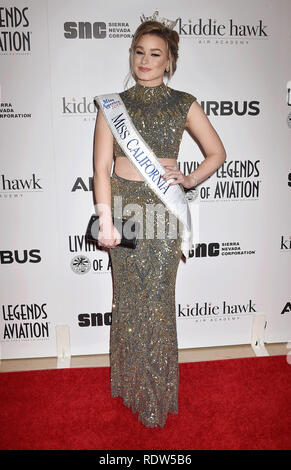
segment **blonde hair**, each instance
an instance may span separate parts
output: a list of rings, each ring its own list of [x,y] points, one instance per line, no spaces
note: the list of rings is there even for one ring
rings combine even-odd
[[[130,49],[129,48],[130,53],[129,60],[130,71],[127,77],[125,84],[125,89],[128,84],[130,77],[136,79],[133,69],[133,57],[138,43],[142,35],[146,34],[150,34],[155,35],[164,39],[167,45],[168,55],[170,62],[169,72],[165,71],[164,75],[168,77],[167,86],[176,70],[177,66],[178,54],[179,34],[175,31],[165,26],[161,23],[156,21],[147,21],[142,23],[137,29],[133,37]]]

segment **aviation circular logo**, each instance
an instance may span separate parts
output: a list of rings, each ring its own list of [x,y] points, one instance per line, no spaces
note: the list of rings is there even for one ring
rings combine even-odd
[[[83,255],[77,255],[72,259],[70,264],[72,271],[78,274],[84,274],[88,272],[91,268],[91,262],[89,258]]]

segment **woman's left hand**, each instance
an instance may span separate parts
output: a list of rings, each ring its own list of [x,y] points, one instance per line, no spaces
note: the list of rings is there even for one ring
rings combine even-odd
[[[169,179],[174,178],[177,180],[170,183],[169,184],[169,185],[182,184],[183,187],[187,189],[193,188],[194,184],[194,178],[193,178],[189,175],[190,176],[185,176],[176,166],[164,165],[163,165],[166,170],[165,174],[161,177],[167,181]]]

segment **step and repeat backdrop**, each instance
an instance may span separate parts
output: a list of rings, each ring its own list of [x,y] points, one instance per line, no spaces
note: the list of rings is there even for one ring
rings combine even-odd
[[[97,112],[92,98],[98,94],[123,91],[129,68],[129,49],[132,36],[139,24],[141,15],[150,16],[158,8],[162,17],[179,20],[175,28],[180,36],[180,53],[177,70],[169,86],[194,94],[226,147],[227,158],[222,167],[199,186],[200,222],[200,242],[185,263],[181,258],[176,282],[176,313],[179,348],[243,344],[250,343],[253,315],[264,314],[266,319],[265,342],[283,342],[291,340],[291,95],[290,30],[291,4],[289,0],[201,1],[149,1],[143,5],[133,0],[116,1],[76,0],[14,0],[0,4],[0,128],[1,286],[1,358],[57,356],[56,326],[68,325],[72,355],[108,353],[112,302],[112,275],[108,253],[85,243],[84,234],[90,216],[94,211],[92,184],[93,168],[93,140]],[[179,166],[186,175],[193,170],[206,158],[198,142],[185,132],[180,149]]]

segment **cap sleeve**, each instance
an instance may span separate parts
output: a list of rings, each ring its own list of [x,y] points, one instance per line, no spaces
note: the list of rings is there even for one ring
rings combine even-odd
[[[183,95],[182,105],[182,109],[184,121],[184,128],[185,128],[187,117],[189,110],[194,101],[198,100],[197,99],[195,96],[189,93],[184,92]]]

